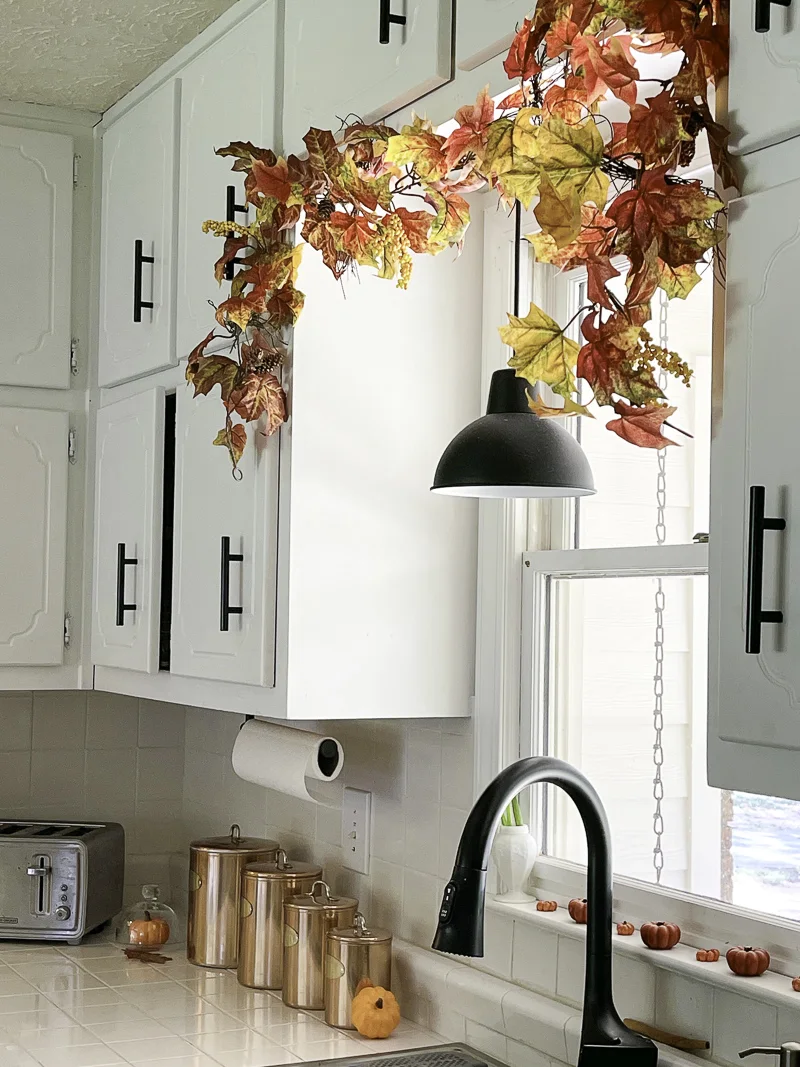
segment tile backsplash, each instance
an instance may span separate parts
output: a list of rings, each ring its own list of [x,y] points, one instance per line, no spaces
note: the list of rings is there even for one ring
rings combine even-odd
[[[171,856],[184,849],[185,837],[182,808],[185,748],[185,712],[184,708],[98,692],[47,692],[0,694],[0,816],[7,818],[79,819],[119,821],[126,829],[126,898],[134,899],[145,880],[169,885]]]

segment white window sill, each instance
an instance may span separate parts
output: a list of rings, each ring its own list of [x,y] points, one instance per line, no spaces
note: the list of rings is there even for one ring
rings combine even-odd
[[[696,948],[681,944],[668,951],[649,950],[641,941],[637,923],[637,929],[633,936],[620,936],[613,930],[612,943],[614,952],[627,957],[637,959],[659,969],[676,972],[716,988],[723,988],[780,1008],[800,1008],[800,994],[792,989],[790,977],[771,970],[756,978],[735,976],[729,969],[725,957],[725,950],[731,946],[711,941],[701,947],[715,947],[721,950],[720,960],[715,963],[703,963],[696,960]],[[532,899],[530,903],[507,903],[497,898],[487,897],[486,906],[487,910],[512,919],[516,923],[524,923],[562,936],[584,941],[587,927],[575,923],[563,907],[552,913],[536,911],[536,901]]]

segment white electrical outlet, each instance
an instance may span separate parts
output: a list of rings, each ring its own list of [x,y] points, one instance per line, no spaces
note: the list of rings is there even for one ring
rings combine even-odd
[[[343,862],[345,867],[364,874],[369,874],[371,811],[371,793],[353,788],[345,787],[342,811],[342,840]]]

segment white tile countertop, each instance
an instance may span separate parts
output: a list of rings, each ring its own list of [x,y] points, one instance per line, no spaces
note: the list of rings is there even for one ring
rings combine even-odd
[[[374,1042],[360,1037],[355,1031],[334,1030],[324,1023],[321,1012],[304,1012],[285,1007],[278,993],[252,991],[237,984],[235,972],[208,970],[188,964],[183,948],[162,950],[173,961],[159,965],[126,960],[119,947],[103,939],[89,938],[76,947],[0,941],[0,1067],[100,1067],[127,1063],[139,1067],[274,1067],[281,1064],[392,1052],[446,1042],[444,1038],[404,1021],[390,1038]]]

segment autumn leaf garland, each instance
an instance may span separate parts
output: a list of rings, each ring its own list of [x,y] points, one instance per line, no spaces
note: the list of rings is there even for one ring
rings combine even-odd
[[[581,311],[581,344],[539,307],[510,318],[500,335],[514,352],[509,364],[531,384],[546,383],[563,401],[563,407],[531,399],[531,408],[542,417],[590,413],[574,396],[581,378],[596,404],[611,407],[616,415],[607,428],[638,447],[661,448],[671,443],[661,432],[672,412],[656,380],[659,367],[688,383],[690,372],[679,356],[655,345],[645,328],[657,288],[671,299],[688,297],[720,241],[722,203],[711,189],[676,176],[692,160],[698,138],[705,133],[720,186],[736,184],[724,129],[712,116],[707,89],[727,73],[728,13],[726,0],[542,0],[519,28],[503,66],[518,85],[496,105],[486,90],[455,113],[456,128],[446,137],[419,117],[398,131],[384,124],[351,123],[336,134],[311,128],[305,137],[306,155],[283,158],[244,141],[217,150],[245,175],[245,195],[253,220],[247,226],[208,221],[206,230],[226,240],[214,274],[220,283],[234,264],[230,295],[216,307],[217,326],[189,356],[186,376],[199,396],[219,386],[226,422],[213,443],[228,448],[235,471],[247,441],[243,424],[260,419],[265,434],[274,433],[288,416],[278,374],[286,352],[286,334],[302,311],[304,297],[295,286],[302,247],[291,240],[295,227],[336,277],[363,266],[403,288],[408,284],[414,255],[460,247],[470,220],[466,194],[487,187],[496,191],[505,207],[533,205],[540,232],[528,236],[538,260],[563,269],[586,268],[588,306]],[[640,76],[636,58],[644,52],[679,56],[675,77],[655,83]],[[612,95],[629,110],[627,122],[608,122],[600,107]],[[626,262],[624,296],[610,287]]]

